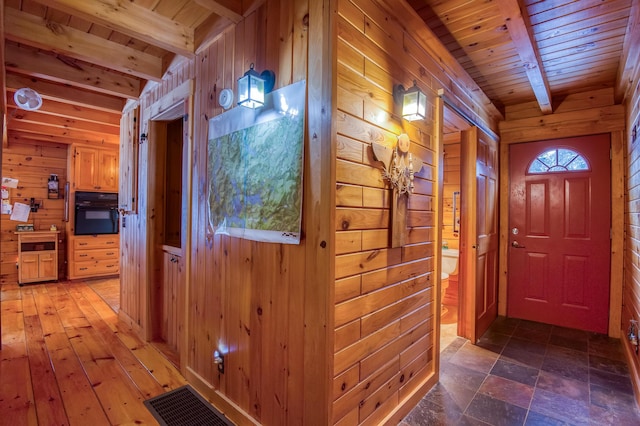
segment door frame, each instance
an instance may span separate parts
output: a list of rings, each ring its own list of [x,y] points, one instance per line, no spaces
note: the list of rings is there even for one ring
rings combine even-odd
[[[473,120],[453,104],[445,99],[442,91],[436,100],[438,138],[438,181],[436,198],[438,203],[438,212],[436,226],[436,253],[442,245],[443,202],[444,166],[444,133],[445,123],[452,128],[456,128],[459,133],[475,128],[474,134],[478,136],[482,135],[498,142],[498,163],[499,167],[501,151],[498,136],[490,130],[473,122]],[[475,275],[468,271],[470,264],[476,262],[468,262],[469,256],[464,254],[461,249],[459,260],[458,326],[457,331],[458,335],[470,339],[474,345],[480,336],[476,336],[477,327],[475,305]],[[436,351],[440,352],[441,302],[441,255],[436,255],[434,267],[437,282],[435,299],[437,304],[436,311]],[[499,245],[498,252],[498,272],[502,271],[500,262],[502,253]],[[465,234],[460,232],[460,244],[462,245]],[[461,169],[461,184],[463,186],[464,174]],[[463,159],[461,165],[462,170],[467,166]],[[502,178],[501,169],[498,169],[498,179]],[[437,359],[436,371],[439,371],[439,359]],[[465,215],[461,206],[461,217],[470,216]],[[461,200],[469,195],[462,193]],[[496,285],[500,286],[500,276]],[[498,290],[498,306],[500,294]],[[498,189],[502,188],[499,181]],[[498,220],[500,225],[500,217],[498,213]],[[500,204],[501,195],[498,195]],[[463,135],[461,133],[461,145]],[[502,233],[499,237],[501,242]],[[476,159],[474,157],[474,168]],[[475,193],[472,198],[475,200]],[[464,200],[461,205],[465,205]]]
[[[162,136],[163,129],[167,125],[160,122],[173,120],[185,116],[183,131],[184,136],[183,147],[184,166],[183,175],[183,208],[186,207],[182,224],[182,256],[184,263],[184,292],[182,299],[184,303],[182,318],[183,329],[179,355],[180,361],[179,368],[182,374],[186,375],[188,335],[188,310],[191,245],[191,236],[192,206],[194,126],[193,120],[194,102],[194,88],[195,84],[193,80],[187,80],[148,107],[141,111],[141,122],[144,126],[143,133],[147,134],[147,142],[149,146],[148,159],[156,158],[155,149],[158,143],[155,139]],[[154,325],[153,311],[154,297],[153,287],[158,284],[159,270],[162,266],[160,259],[162,258],[161,246],[156,237],[157,233],[156,228],[160,226],[159,215],[152,213],[153,209],[149,208],[147,212],[146,229],[146,243],[145,258],[147,258],[145,280],[141,284],[141,298],[143,302],[143,311],[141,316],[144,320],[143,327],[143,335],[147,341],[152,340],[157,329]],[[150,163],[146,189],[146,201],[149,206],[157,206],[156,182],[150,178],[157,175]],[[152,131],[160,129],[160,135]]]
[[[500,232],[499,273],[498,315],[505,316],[507,312],[509,225],[508,221],[509,217],[509,145],[513,143],[526,143],[558,138],[587,136],[596,134],[609,133],[611,141],[611,238],[609,319],[608,336],[615,338],[620,338],[622,331],[623,254],[624,244],[624,135],[623,130],[607,132],[577,132],[573,134],[558,134],[554,128],[539,128],[513,141],[502,139],[500,143],[500,197],[499,208]]]

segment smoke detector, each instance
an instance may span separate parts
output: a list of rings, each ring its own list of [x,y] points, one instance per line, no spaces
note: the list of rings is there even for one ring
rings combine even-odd
[[[29,88],[19,88],[14,94],[14,100],[17,106],[22,109],[26,110],[31,111],[39,109],[42,105],[42,99],[40,95],[34,90]]]

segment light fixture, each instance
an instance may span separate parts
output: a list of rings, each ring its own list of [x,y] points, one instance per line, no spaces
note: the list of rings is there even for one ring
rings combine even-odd
[[[424,119],[426,118],[426,106],[427,104],[426,95],[418,88],[416,80],[411,88],[405,90],[404,85],[396,85],[393,90],[394,100],[402,105],[402,117],[409,121]]]
[[[240,105],[251,108],[258,108],[264,105],[265,95],[271,91],[275,81],[275,73],[270,70],[266,70],[259,74],[259,73],[254,70],[254,64],[252,63],[249,70],[245,72],[243,76],[238,79],[238,105]]]
[[[215,349],[213,355],[213,361],[217,366],[218,371],[222,374],[224,374],[224,354],[223,354],[217,349]]]

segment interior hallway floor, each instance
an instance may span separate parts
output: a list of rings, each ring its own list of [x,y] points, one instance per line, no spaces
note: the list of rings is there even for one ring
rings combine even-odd
[[[640,425],[640,412],[635,402],[632,384],[620,341],[603,335],[528,321],[499,317],[475,346],[461,337],[449,338],[450,344],[443,344],[441,354],[440,381],[417,405],[401,423],[402,426],[431,425]],[[450,333],[445,331],[448,326],[443,315],[443,342]]]

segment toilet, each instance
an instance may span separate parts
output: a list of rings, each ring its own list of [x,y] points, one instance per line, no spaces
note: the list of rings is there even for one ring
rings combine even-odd
[[[441,253],[442,258],[441,265],[441,301],[444,300],[445,294],[447,289],[449,285],[449,276],[453,275],[458,273],[459,250],[451,248],[442,248]],[[442,316],[448,311],[442,304]]]

